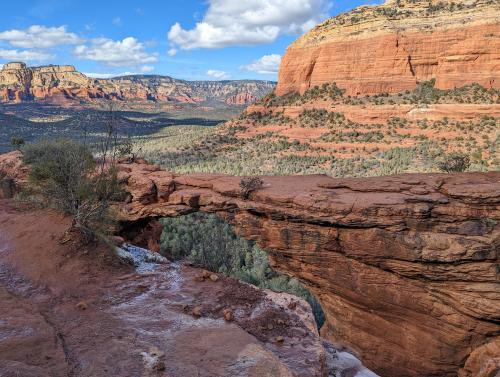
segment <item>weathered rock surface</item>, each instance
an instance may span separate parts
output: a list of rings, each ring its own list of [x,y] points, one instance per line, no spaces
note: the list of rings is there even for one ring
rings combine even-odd
[[[358,354],[368,367],[383,376],[472,376],[496,374],[496,352],[500,331],[500,287],[498,279],[498,254],[500,250],[500,173],[416,174],[372,178],[338,179],[322,176],[263,177],[264,186],[245,200],[240,196],[239,177],[211,174],[175,175],[144,163],[120,165],[120,178],[132,201],[118,206],[121,220],[129,222],[164,216],[176,216],[196,211],[213,212],[230,222],[243,237],[255,240],[264,248],[269,250],[272,264],[276,269],[299,278],[320,300],[326,315],[322,335]],[[15,153],[0,156],[0,172],[4,161],[11,162]]]
[[[189,81],[177,80],[167,76],[126,76],[109,79],[94,79],[76,71],[73,66],[59,66],[55,65],[39,67],[28,67],[23,63],[9,63],[4,65],[0,71],[0,102],[21,102],[31,100],[49,100],[61,104],[73,100],[92,101],[102,99],[122,101],[128,100],[143,101],[179,102],[185,103],[219,102],[231,105],[247,105],[262,97],[274,88],[274,83],[269,81]]]
[[[391,0],[380,6],[365,6],[325,21],[300,38],[289,47],[281,62],[277,92],[278,96],[293,92],[302,93],[312,87],[326,83],[336,82],[339,87],[346,89],[348,95],[361,95],[385,92],[394,93],[415,88],[417,82],[436,79],[436,88],[447,89],[475,82],[488,88],[500,86],[498,78],[500,70],[500,40],[498,25],[500,21],[500,9],[498,2],[490,0],[472,0],[463,2],[416,0]]]
[[[195,211],[214,212],[232,223],[242,236],[255,240],[263,247],[271,251],[271,262],[276,269],[299,278],[320,300],[328,318],[321,333],[336,343],[357,352],[367,366],[384,376],[476,376],[479,370],[491,368],[493,361],[477,349],[491,342],[497,342],[499,331],[500,287],[498,281],[498,258],[500,239],[500,173],[484,173],[409,175],[360,179],[335,179],[324,176],[286,177],[264,177],[264,189],[253,193],[248,201],[239,196],[239,178],[222,175],[197,174],[178,176],[162,171],[152,172],[149,165],[123,165],[122,178],[133,200],[121,208],[123,219],[129,221],[152,217],[175,216]],[[149,180],[147,185],[169,187],[169,192],[156,197],[134,182]]]
[[[0,200],[0,375],[7,377],[127,376],[210,377],[216,376],[279,377],[323,377],[327,374],[326,353],[313,322],[309,304],[295,297],[262,291],[229,278],[221,277],[217,282],[196,280],[201,270],[175,263],[154,264],[151,259],[134,269],[119,263],[110,250],[99,245],[82,245],[65,233],[71,221],[55,212],[24,207],[11,201]],[[224,308],[232,308],[235,317],[231,323],[223,319]],[[297,310],[291,310],[282,306],[292,300],[297,303]],[[200,307],[200,315],[196,317],[190,314],[193,307]],[[279,345],[275,340],[278,335],[284,339]]]

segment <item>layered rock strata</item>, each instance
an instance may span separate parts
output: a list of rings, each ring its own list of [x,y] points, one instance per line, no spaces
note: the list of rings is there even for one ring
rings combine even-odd
[[[487,88],[499,87],[498,75],[500,71],[500,36],[499,32],[500,12],[498,2],[490,0],[451,1],[405,0],[390,0],[379,6],[364,6],[325,21],[300,38],[287,49],[280,67],[277,94],[282,95],[293,92],[303,93],[308,89],[324,83],[336,82],[339,87],[346,89],[348,95],[364,95],[384,92],[395,93],[415,88],[418,81],[436,80],[436,87],[443,89],[458,87],[475,82]]]
[[[28,67],[23,63],[9,63],[4,65],[0,71],[0,102],[12,102],[17,103],[32,100],[71,100],[92,101],[102,99],[123,101],[127,100],[144,101],[176,102],[187,103],[212,102],[230,105],[247,105],[262,97],[274,88],[274,83],[269,81],[189,81],[177,80],[167,76],[126,76],[109,79],[93,79],[75,70],[74,66],[59,66],[55,65],[39,67]]]
[[[245,201],[239,194],[240,178],[220,175],[199,174],[176,176],[149,165],[124,165],[120,174],[126,188],[131,194],[131,203],[121,207],[122,218],[128,221],[161,216],[176,216],[195,211],[214,212],[232,223],[242,236],[255,240],[268,251],[274,268],[299,278],[319,299],[328,318],[321,332],[327,338],[358,353],[370,368],[384,376],[477,376],[476,371],[498,363],[498,356],[491,353],[498,346],[500,295],[498,279],[498,257],[500,241],[500,173],[485,173],[410,175],[356,179],[336,179],[324,176],[288,177],[264,177],[264,187]],[[490,357],[479,356],[481,347],[488,350]]]

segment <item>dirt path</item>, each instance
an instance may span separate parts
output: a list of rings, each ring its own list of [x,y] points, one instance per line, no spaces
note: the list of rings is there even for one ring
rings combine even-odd
[[[6,201],[0,201],[0,376],[38,377],[43,376],[271,376],[321,376],[325,371],[325,352],[302,303],[288,295],[277,295],[273,299],[264,292],[230,279],[218,277],[217,281],[201,277],[203,271],[174,263],[160,264],[154,271],[138,273],[131,267],[121,264],[103,246],[83,248],[64,234],[68,220],[53,212],[20,207]],[[234,321],[224,321],[223,314],[228,308],[234,314]],[[199,311],[200,318],[192,314]]]

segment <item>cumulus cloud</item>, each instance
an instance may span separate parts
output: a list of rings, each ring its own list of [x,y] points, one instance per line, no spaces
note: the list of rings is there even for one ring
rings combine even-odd
[[[265,55],[259,59],[254,61],[247,65],[240,67],[242,69],[249,71],[257,72],[261,74],[274,74],[278,73],[279,67],[281,60],[281,56],[277,54],[273,54],[269,55]]]
[[[10,50],[0,49],[0,59],[8,60],[13,61],[42,61],[52,59],[54,58],[54,56],[43,52],[27,50]]]
[[[217,70],[213,70],[211,69],[206,72],[207,75],[214,78],[218,80],[227,79],[230,77],[228,73],[224,71]]]
[[[168,38],[171,43],[187,50],[198,48],[219,48],[238,45],[250,45],[270,43],[276,40],[280,35],[294,33],[302,33],[308,30],[328,16],[329,1],[325,0],[248,0],[244,1],[224,0],[209,0],[209,7],[202,21],[197,23],[193,29],[185,30],[178,22],[172,26],[168,34]]]
[[[116,41],[105,38],[94,39],[91,45],[83,45],[77,46],[74,50],[74,55],[80,59],[91,60],[103,63],[107,65],[116,67],[125,66],[141,66],[158,62],[157,54],[151,54],[146,51],[144,44],[140,42],[135,38],[131,37],[127,37],[121,41]]]
[[[68,45],[82,43],[83,39],[79,38],[76,34],[67,31],[66,26],[54,27],[47,27],[39,25],[32,25],[28,29],[20,30],[16,29],[0,32],[0,40],[6,41],[11,45],[15,47],[26,48],[38,48],[36,49],[50,48],[59,45]]]
[[[172,48],[168,50],[167,54],[172,57],[176,55],[178,51],[176,50],[178,49]]]

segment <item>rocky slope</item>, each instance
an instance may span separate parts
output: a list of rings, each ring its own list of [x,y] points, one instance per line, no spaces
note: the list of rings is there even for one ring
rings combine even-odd
[[[417,82],[435,78],[437,87],[445,89],[475,82],[487,88],[500,86],[498,75],[500,71],[500,38],[498,26],[500,19],[500,8],[495,0],[442,1],[434,0],[387,0],[385,4],[378,6],[364,6],[325,21],[300,38],[287,49],[281,64],[277,94],[282,95],[293,92],[303,93],[308,89],[320,84],[335,82],[350,95],[361,95],[385,92],[394,93],[414,88]]]
[[[121,220],[139,227],[145,226],[143,220],[164,216],[177,216],[195,211],[214,212],[231,223],[242,236],[255,240],[269,252],[273,266],[280,271],[297,277],[318,297],[327,318],[321,333],[336,344],[354,351],[373,370],[383,376],[429,376],[494,377],[500,367],[498,352],[500,345],[498,264],[500,237],[500,173],[420,174],[354,179],[336,179],[325,176],[264,177],[264,186],[246,200],[241,197],[239,185],[241,178],[214,174],[175,175],[144,163],[120,165],[120,178],[130,197],[127,203],[118,205]],[[21,185],[26,174],[16,152],[0,157],[0,171]]]
[[[122,101],[151,101],[191,103],[220,103],[228,105],[247,105],[262,97],[274,88],[274,83],[269,81],[189,81],[177,80],[167,76],[126,76],[110,79],[94,79],[76,71],[73,66],[60,66],[28,67],[23,63],[7,63],[0,71],[0,102],[18,102],[33,100],[47,100],[62,104],[70,100],[92,101],[103,99]]]

